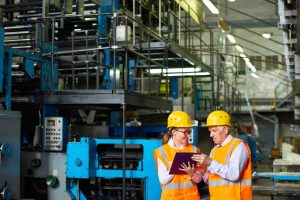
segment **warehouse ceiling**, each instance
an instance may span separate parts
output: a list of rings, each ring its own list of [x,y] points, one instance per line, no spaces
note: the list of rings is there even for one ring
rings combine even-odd
[[[212,0],[211,2],[220,10],[218,15],[212,14],[204,4],[202,4],[205,14],[205,22],[211,31],[212,29],[214,36],[224,34],[225,39],[227,34],[233,35],[237,43],[233,44],[228,41],[225,46],[234,48],[237,44],[242,47],[245,55],[249,58],[252,64],[256,67],[258,78],[251,76],[251,70],[245,67],[246,72],[244,77],[243,75],[237,78],[237,86],[239,90],[243,92],[247,91],[249,98],[284,98],[291,94],[291,82],[289,79],[284,60],[283,31],[278,28],[279,19],[277,9],[278,9],[276,0],[236,0],[233,2],[226,0]],[[223,27],[219,24],[221,18],[229,28],[226,32],[222,32]],[[236,51],[228,52],[229,56],[225,54],[226,60],[237,56]],[[267,32],[271,37],[268,39],[261,35]],[[219,50],[223,47],[215,46]]]
[[[220,11],[219,15],[215,15],[210,12],[204,4],[203,8],[205,11],[205,20],[208,26],[212,29],[221,29],[218,23],[218,19],[222,17],[228,24],[230,33],[235,36],[237,42],[235,42],[245,48],[245,53],[250,56],[263,55],[283,55],[282,35],[282,31],[278,29],[277,25],[279,21],[277,13],[277,1],[273,0],[237,0],[233,2],[230,2],[226,0],[220,1],[212,1]],[[271,33],[271,38],[267,39],[262,36],[263,33]]]

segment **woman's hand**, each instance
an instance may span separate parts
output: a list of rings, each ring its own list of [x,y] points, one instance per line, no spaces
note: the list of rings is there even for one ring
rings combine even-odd
[[[187,164],[183,163],[181,165],[182,168],[179,168],[179,170],[186,172],[189,176],[191,178],[193,177],[195,173],[195,169],[194,165],[191,165],[189,161]]]

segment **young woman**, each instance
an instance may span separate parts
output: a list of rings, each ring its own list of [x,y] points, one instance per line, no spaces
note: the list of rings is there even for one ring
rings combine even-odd
[[[168,118],[168,126],[169,130],[164,136],[162,141],[163,145],[154,151],[154,157],[158,174],[158,176],[162,190],[161,196],[161,200],[186,200],[190,199],[195,200],[200,200],[200,196],[198,191],[197,184],[202,180],[202,176],[197,171],[194,166],[189,163],[181,164],[181,170],[187,173],[185,174],[169,174],[170,169],[174,158],[177,152],[190,152],[199,153],[200,149],[188,143],[188,137],[191,133],[192,122],[188,114],[184,112],[180,111],[173,111]]]

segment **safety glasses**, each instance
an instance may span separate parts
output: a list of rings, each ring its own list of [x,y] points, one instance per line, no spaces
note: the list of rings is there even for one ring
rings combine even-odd
[[[175,131],[177,131],[183,133],[185,135],[190,135],[192,131],[191,129],[185,130],[180,130],[176,129]]]

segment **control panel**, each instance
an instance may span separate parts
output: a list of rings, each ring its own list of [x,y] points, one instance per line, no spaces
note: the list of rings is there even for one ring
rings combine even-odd
[[[65,119],[62,117],[46,117],[44,121],[44,132],[43,130],[44,135],[43,140],[44,140],[43,144],[43,148],[44,150],[53,151],[63,151],[65,148],[66,144],[67,128]]]
[[[198,127],[198,122],[194,120],[194,126],[191,127],[191,133],[188,137],[188,143],[192,144],[196,146],[197,146],[197,135],[198,129],[197,125]]]

